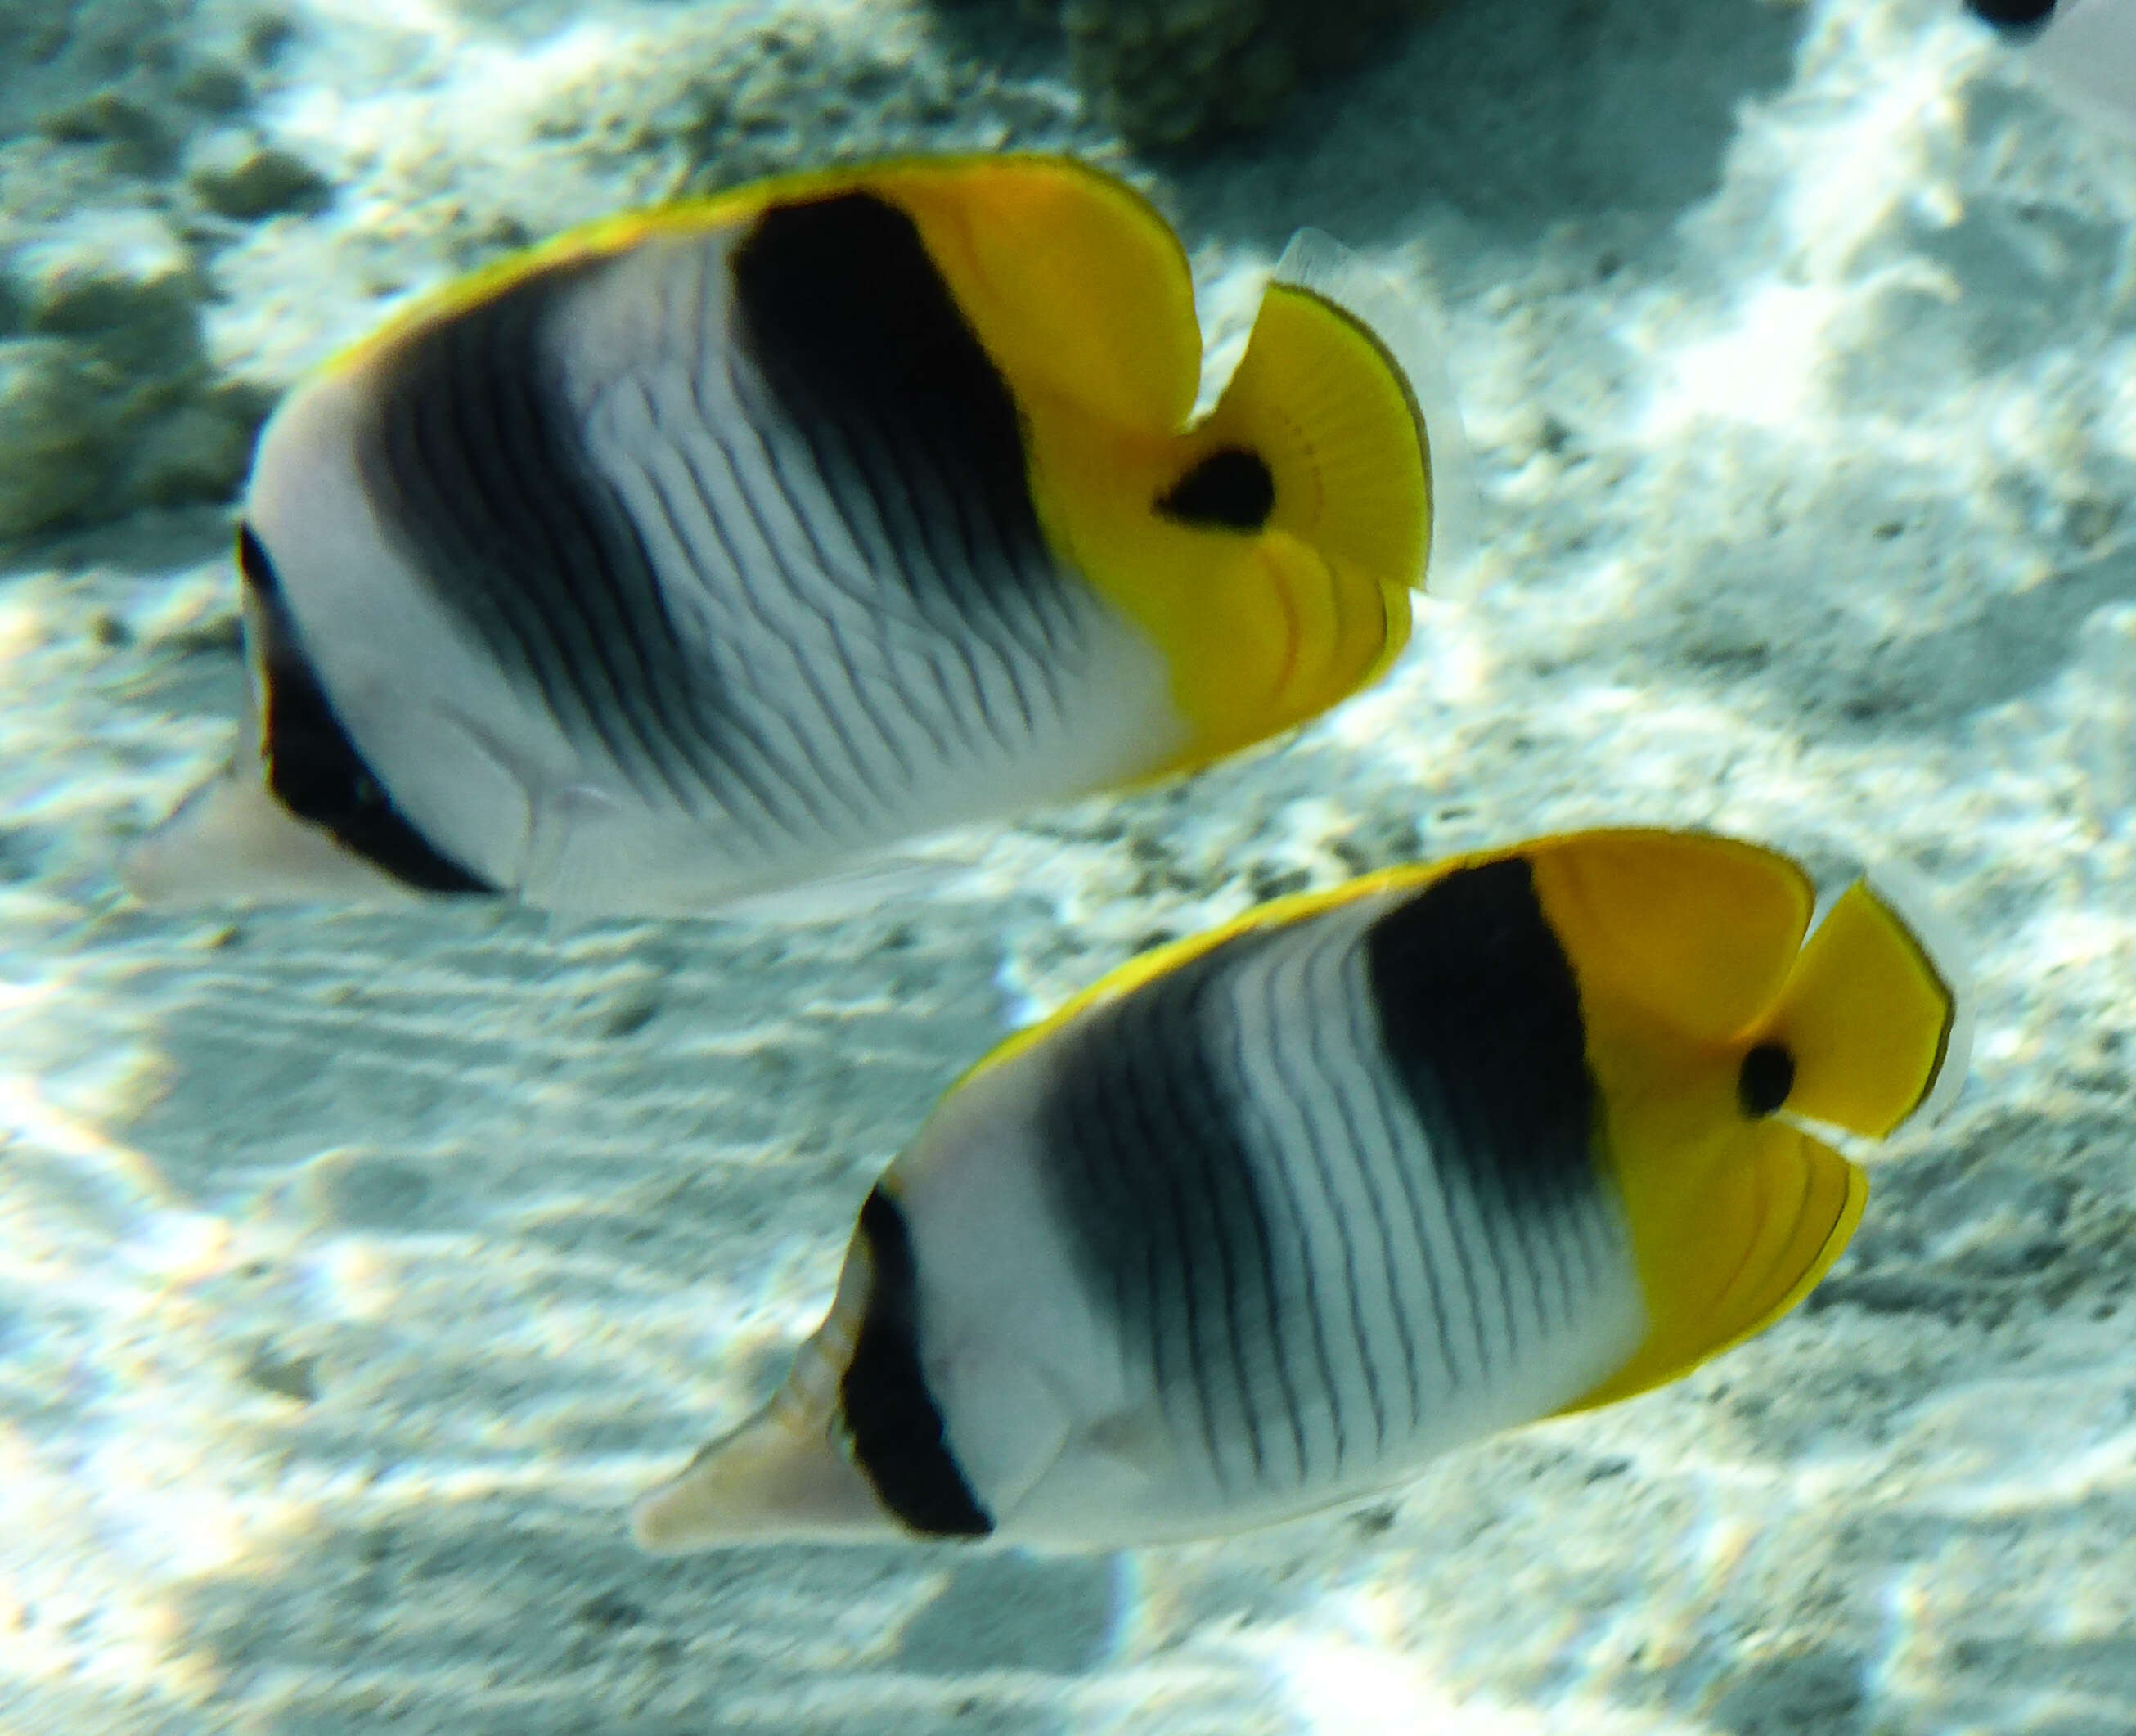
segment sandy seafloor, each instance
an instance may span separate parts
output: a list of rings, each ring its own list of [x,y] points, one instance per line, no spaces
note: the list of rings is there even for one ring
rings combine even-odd
[[[225,517],[210,508],[135,518],[13,553],[0,585],[0,1726],[11,1733],[670,1732],[1882,1733],[2125,1736],[2136,1718],[2136,1111],[2129,1010],[2136,972],[2136,636],[2110,610],[2136,594],[2136,151],[2066,119],[1949,3],[1469,0],[1245,146],[1182,164],[1124,155],[1035,48],[998,62],[983,7],[938,28],[894,2],[776,7],[298,0],[244,119],[333,188],[323,208],[186,231],[216,367],[274,389],[415,290],[508,241],[671,188],[881,143],[1067,144],[1131,170],[1182,225],[1216,324],[1233,333],[1291,229],[1320,225],[1443,303],[1479,487],[1473,596],[1425,606],[1412,652],[1386,685],[1277,749],[1158,793],[1041,817],[981,840],[978,890],[831,924],[556,923],[523,913],[151,914],[118,894],[114,855],[226,749],[240,688]],[[1616,820],[1721,827],[1798,851],[1831,882],[1873,851],[1909,861],[1971,938],[1979,1008],[1974,1071],[1949,1117],[1885,1147],[1855,1247],[1800,1314],[1673,1390],[1445,1459],[1394,1501],[1225,1542],[1082,1561],[896,1546],[643,1559],[623,1530],[628,1498],[762,1395],[825,1301],[858,1196],[947,1082],[999,1034],[1149,942],[1366,866]],[[256,12],[203,2],[182,28],[240,32]]]

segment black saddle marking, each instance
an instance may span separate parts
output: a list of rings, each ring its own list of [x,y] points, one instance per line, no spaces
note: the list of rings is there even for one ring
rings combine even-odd
[[[1077,648],[1065,578],[1046,541],[1032,495],[1022,415],[1012,391],[964,314],[910,215],[871,192],[855,192],[770,208],[734,253],[732,265],[741,345],[795,424],[813,438],[819,470],[833,500],[849,520],[877,515],[915,545],[901,553],[901,577],[925,618],[960,639],[1007,640],[1046,667]]]
[[[1585,1030],[1575,973],[1537,900],[1529,862],[1514,856],[1447,874],[1376,920],[1367,938],[1367,973],[1389,1058],[1434,1146],[1437,1158],[1487,1198],[1496,1196],[1517,1210],[1550,1207],[1584,1195],[1595,1186],[1597,1089],[1585,1059]]]

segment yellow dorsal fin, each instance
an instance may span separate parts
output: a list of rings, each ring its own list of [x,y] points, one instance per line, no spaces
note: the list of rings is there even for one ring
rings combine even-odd
[[[1805,948],[1766,1028],[1766,1037],[1788,1049],[1795,1072],[1786,1107],[1797,1113],[1872,1137],[1887,1134],[1924,1102],[1947,1064],[1964,1065],[1950,1045],[1959,1008],[1957,995],[1914,933],[1867,883],[1857,882],[1838,899]]]
[[[1153,434],[1173,434],[1190,415],[1200,379],[1201,342],[1189,269],[1178,241],[1161,216],[1125,183],[1069,158],[1035,154],[895,159],[771,177],[713,196],[607,217],[575,227],[415,298],[380,329],[328,365],[343,370],[411,330],[482,302],[554,266],[621,253],[659,234],[702,233],[744,223],[774,207],[854,192],[872,192],[906,211],[982,344],[1015,389],[1058,392],[1105,422]]]
[[[1307,919],[1330,909],[1389,891],[1415,890],[1455,870],[1512,852],[1502,851],[1450,858],[1436,863],[1404,865],[1367,874],[1333,888],[1290,895],[1261,904],[1216,927],[1152,948],[1131,958],[1063,1003],[1044,1018],[1011,1035],[966,1071],[952,1090],[1041,1043],[1098,1005],[1114,1001],[1245,933]]]
[[[1116,429],[1161,438],[1176,434],[1191,413],[1201,380],[1202,345],[1188,264],[1174,232],[1143,197],[1124,183],[1072,159],[1031,156],[910,162],[882,167],[867,180],[915,219],[929,252],[984,348],[1020,398],[1052,397]]]
[[[575,225],[527,248],[507,255],[406,300],[380,327],[328,360],[322,371],[331,374],[349,371],[410,334],[479,304],[554,268],[619,255],[658,235],[707,232],[747,221],[782,201],[830,196],[849,188],[860,177],[854,169],[833,169],[755,182],[706,197],[683,199],[658,206],[617,213]]]
[[[1538,893],[1580,977],[1585,993],[1642,1008],[1688,1036],[1709,1042],[1731,1039],[1768,1016],[1795,963],[1813,906],[1813,889],[1799,866],[1772,851],[1731,839],[1692,832],[1622,828],[1543,841],[1530,849]]]
[[[1649,1321],[1648,1335],[1629,1364],[1566,1409],[1567,1413],[1593,1408],[1665,1384],[1765,1329],[1801,1301],[1828,1270],[1854,1233],[1867,1195],[1867,1178],[1859,1168],[1810,1135],[1779,1121],[1736,1122],[1705,1152],[1706,1186],[1669,1197],[1628,1201]]]

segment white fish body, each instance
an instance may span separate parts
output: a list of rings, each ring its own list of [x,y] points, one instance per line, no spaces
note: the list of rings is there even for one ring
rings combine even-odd
[[[440,294],[300,386],[268,425],[249,487],[240,554],[255,691],[253,738],[211,799],[189,805],[129,864],[135,890],[159,900],[376,890],[497,894],[582,914],[691,914],[863,868],[920,836],[1191,769],[1317,715],[1385,668],[1405,643],[1432,534],[1434,483],[1422,396],[1335,282],[1272,284],[1239,370],[1208,416],[1192,419],[1201,361],[1189,273],[1176,238],[1129,188],[1060,158],[949,159],[803,176],[584,231]],[[359,871],[323,874],[308,831],[333,839]]]
[[[1076,1093],[1094,1110],[1092,1079],[1134,1066],[1121,1045],[1148,1041],[1147,1026],[1095,1025],[1082,1042],[1027,1050],[963,1091],[898,1169],[893,1187],[910,1229],[930,1326],[928,1378],[961,1466],[1005,1542],[1106,1548],[1236,1530],[1355,1499],[1401,1481],[1425,1459],[1570,1403],[1624,1359],[1644,1329],[1643,1309],[1624,1227],[1600,1189],[1569,1203],[1561,1225],[1586,1268],[1575,1292],[1542,1307],[1560,1275],[1509,1248],[1493,1268],[1499,1291],[1444,1299],[1447,1345],[1423,1345],[1430,1273],[1459,1270],[1465,1212],[1470,1249],[1491,1238],[1483,1204],[1432,1157],[1429,1137],[1369,1050],[1345,1058],[1342,1088],[1315,1113],[1285,1082],[1312,1063],[1299,1006],[1369,1007],[1359,942],[1388,900],[1375,900],[1313,927],[1283,933],[1221,976],[1221,1006],[1206,1008],[1210,1038],[1253,1059],[1238,1083],[1266,1142],[1250,1160],[1262,1175],[1289,1174],[1296,1216],[1269,1225],[1273,1247],[1242,1234],[1241,1262],[1272,1259],[1282,1300],[1270,1318],[1258,1296],[1242,1297],[1243,1373],[1230,1389],[1211,1380],[1206,1402],[1222,1414],[1211,1426],[1156,1355],[1134,1355],[1072,1245],[1059,1204],[1060,1146],[1031,1108]],[[1347,1331],[1313,1333],[1290,1310],[1304,1294],[1348,1293]],[[1423,1223],[1400,1224],[1391,1199],[1397,1170],[1436,1182]],[[1386,1142],[1346,1148],[1337,1120]],[[1229,1330],[1206,1334],[1204,1349],[1231,1346]]]
[[[1801,1299],[1852,1234],[1867,1188],[1862,1172],[1801,1123],[1822,1119],[1873,1137],[1919,1109],[1954,1058],[1954,994],[1895,909],[1862,885],[1842,898],[1805,947],[1813,890],[1785,860],[1723,839],[1632,832],[1575,835],[1277,903],[1221,931],[1145,955],[966,1075],[867,1198],[830,1311],[777,1398],[638,1506],[637,1535],[655,1549],[788,1537],[938,1536],[1093,1549],[1216,1535],[1310,1512],[1396,1486],[1435,1454],[1524,1423],[1646,1391],[1760,1330]]]
[[[1062,1548],[1110,1547],[1238,1530],[1359,1497],[1400,1481],[1436,1452],[1570,1404],[1624,1361],[1645,1326],[1639,1283],[1621,1212],[1589,1164],[1584,1106],[1572,1103],[1522,1205],[1403,1084],[1378,1040],[1370,960],[1374,927],[1403,900],[1392,893],[1236,939],[977,1073],[949,1097],[870,1200],[828,1321],[801,1355],[784,1399],[721,1447],[716,1476],[701,1467],[641,1510],[640,1535],[659,1544],[764,1509],[762,1491],[731,1479],[787,1452],[819,1467],[811,1486],[849,1483],[833,1512],[787,1511],[780,1533],[837,1536],[884,1525],[862,1496],[870,1486],[908,1529]],[[1501,1087],[1551,1093],[1525,1073],[1483,1084],[1463,1105],[1498,1121],[1536,1125]],[[947,1450],[905,1452],[897,1433],[913,1411],[916,1375]],[[842,1451],[823,1405],[837,1406],[853,1444]]]

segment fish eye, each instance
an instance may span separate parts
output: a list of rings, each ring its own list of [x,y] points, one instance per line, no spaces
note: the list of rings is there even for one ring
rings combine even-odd
[[[1769,1117],[1784,1105],[1795,1081],[1795,1063],[1790,1052],[1781,1044],[1768,1041],[1754,1045],[1744,1056],[1738,1075],[1738,1100],[1746,1115],[1756,1119]]]
[[[1191,526],[1252,532],[1263,529],[1274,506],[1274,481],[1267,463],[1259,453],[1245,448],[1226,447],[1210,453],[1196,463],[1155,505],[1158,513]]]
[[[2057,8],[2058,0],[1967,0],[1968,9],[1982,21],[1999,30],[2015,34],[2040,28],[2051,20]]]

